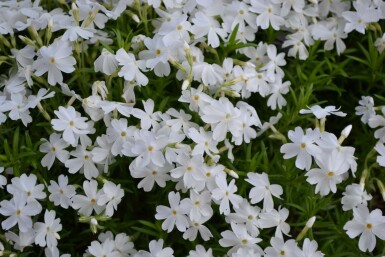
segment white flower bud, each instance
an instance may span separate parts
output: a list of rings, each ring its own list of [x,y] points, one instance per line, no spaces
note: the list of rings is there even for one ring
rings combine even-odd
[[[316,219],[316,217],[315,216],[311,217],[308,221],[307,220],[306,227],[311,228],[313,226]]]
[[[341,133],[341,137],[342,136],[346,138],[348,137],[352,129],[352,125],[349,125],[343,129]]]

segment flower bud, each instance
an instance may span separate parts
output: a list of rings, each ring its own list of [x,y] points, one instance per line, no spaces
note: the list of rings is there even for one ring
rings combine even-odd
[[[313,226],[316,219],[316,217],[315,216],[311,217],[308,221],[307,220],[306,227],[311,228]]]

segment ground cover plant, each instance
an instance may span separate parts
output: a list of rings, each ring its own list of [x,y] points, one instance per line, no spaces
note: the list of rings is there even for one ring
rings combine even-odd
[[[385,256],[385,172],[385,102],[384,35],[385,2],[380,0],[130,0],[24,1],[8,0],[0,3],[0,256],[6,256],[193,257],[260,257]]]

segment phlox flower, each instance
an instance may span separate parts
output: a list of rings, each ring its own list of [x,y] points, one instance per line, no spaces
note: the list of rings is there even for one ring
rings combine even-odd
[[[218,47],[220,43],[219,41],[219,37],[224,38],[227,36],[227,32],[222,28],[220,26],[219,22],[212,17],[211,17],[204,13],[200,11],[198,12],[197,12],[192,20],[193,25],[191,27],[190,31],[194,34],[196,38],[200,38],[206,36],[207,34],[207,43],[214,48]]]
[[[138,62],[135,57],[132,53],[128,53],[122,48],[116,52],[116,53],[115,57],[121,67],[121,69],[118,74],[120,77],[124,77],[125,80],[131,81],[135,80],[138,85],[147,85],[148,81],[148,79],[141,71],[141,70],[145,70],[145,61],[139,60]]]
[[[356,207],[361,204],[366,206],[368,201],[372,199],[372,196],[369,194],[364,190],[364,186],[359,184],[352,184],[347,186],[344,193],[342,194],[344,195],[341,200],[341,202],[343,205],[342,207],[344,211],[350,210]]]
[[[146,67],[150,69],[153,69],[155,74],[160,77],[169,75],[171,70],[170,65],[168,61],[171,55],[170,47],[165,46],[161,37],[156,35],[153,39],[147,38],[143,41],[148,50],[144,50],[139,53],[139,58],[145,61]]]
[[[89,180],[93,178],[95,178],[99,175],[99,171],[96,166],[92,159],[92,152],[87,150],[83,147],[82,146],[78,146],[75,151],[70,151],[70,155],[76,158],[69,159],[65,163],[65,167],[67,167],[69,172],[72,174],[77,173],[80,169],[80,173],[84,173],[85,178]]]
[[[109,182],[105,182],[102,189],[104,194],[101,195],[98,200],[97,204],[101,206],[107,205],[106,206],[105,214],[110,217],[112,216],[118,205],[121,201],[124,195],[124,191],[125,190],[121,189],[120,184],[118,185],[113,184],[115,183]]]
[[[380,141],[383,142],[385,142],[385,107],[384,107],[381,109],[382,115],[374,115],[369,118],[368,123],[371,128],[374,128],[381,127],[374,132],[374,137]]]
[[[283,78],[284,74],[283,70],[279,67],[286,65],[285,54],[286,53],[281,53],[277,54],[277,49],[275,45],[268,45],[267,48],[267,53],[269,60],[269,61],[266,65],[261,68],[261,70],[266,70],[266,74],[268,79],[275,81],[276,77]]]
[[[115,249],[115,245],[114,241],[110,239],[106,239],[103,243],[101,243],[97,241],[92,241],[91,244],[88,248],[89,253],[93,255],[95,257],[118,257],[122,255],[117,251]]]
[[[316,140],[319,138],[320,134],[318,129],[313,130],[309,129],[306,130],[306,135],[301,127],[296,127],[294,131],[290,130],[288,134],[289,139],[294,143],[288,143],[281,146],[280,151],[284,154],[283,158],[288,159],[297,156],[295,163],[296,167],[300,169],[304,169],[309,170],[311,166],[312,162],[312,156],[318,156],[321,152],[320,148],[315,144]]]
[[[377,143],[375,147],[375,150],[380,154],[378,155],[376,160],[379,165],[385,167],[385,147],[384,143]]]
[[[364,124],[367,124],[370,118],[376,115],[374,108],[374,101],[372,97],[368,96],[361,96],[361,100],[359,100],[359,106],[355,107],[356,112],[355,114],[360,116],[361,115],[362,115],[361,120]]]
[[[71,73],[75,70],[74,65],[76,64],[76,60],[72,55],[72,47],[66,42],[60,40],[56,40],[56,41],[47,47],[45,46],[41,47],[38,53],[38,59],[34,62],[32,66],[35,71],[35,76],[41,76],[47,72],[48,72],[48,84],[53,85],[59,84],[63,82],[63,77],[62,72],[67,73]]]
[[[283,109],[281,108],[286,105],[287,101],[285,99],[282,95],[286,94],[289,92],[289,88],[291,84],[291,82],[290,81],[286,81],[282,83],[282,79],[280,78],[275,80],[275,82],[271,84],[271,89],[269,97],[267,102],[267,106],[268,106],[273,110],[279,109]]]
[[[192,220],[199,220],[203,217],[210,217],[213,215],[213,211],[211,207],[211,195],[209,191],[204,191],[200,193],[198,193],[194,190],[190,190],[190,198],[187,198],[186,202],[188,207],[190,210],[189,214],[189,218]]]
[[[118,251],[120,255],[118,256],[132,256],[137,251],[134,249],[134,245],[131,238],[127,234],[123,233],[119,233],[114,237],[113,233],[110,231],[106,231],[108,232],[101,233],[99,234],[98,239],[102,244],[106,241],[110,241],[114,242],[114,250]]]
[[[6,177],[5,177],[2,175],[0,175],[0,187],[2,190],[4,186],[7,185],[7,181]],[[1,173],[5,170],[4,167],[0,167],[0,173]]]
[[[87,118],[81,116],[81,114],[75,110],[75,108],[71,106],[66,107],[59,106],[59,110],[54,112],[58,119],[52,119],[51,122],[54,130],[59,131],[63,131],[63,139],[69,144],[73,146],[77,146],[80,135],[84,135],[89,133],[88,125],[86,122]]]
[[[302,252],[303,250],[303,256],[308,257],[323,257],[324,255],[322,252],[318,251],[317,252],[318,245],[316,241],[314,240],[311,241],[307,238],[306,237],[303,243]]]
[[[241,114],[240,110],[234,106],[227,98],[222,97],[218,100],[212,100],[211,104],[202,108],[202,115],[201,117],[203,121],[211,125],[213,133],[213,139],[219,142],[224,140],[228,131],[229,131],[235,136],[239,135],[240,130],[242,126],[242,123],[239,118]]]
[[[177,163],[179,164],[176,168],[171,170],[170,173],[171,177],[178,179],[182,178],[184,187],[189,188],[194,188],[199,191],[203,189],[204,184],[200,183],[204,180],[203,169],[202,171],[203,157],[198,155],[191,157],[185,154],[177,155]]]
[[[171,180],[171,176],[169,175],[169,171],[175,167],[166,162],[162,167],[152,164],[147,165],[142,168],[137,166],[135,162],[131,162],[129,167],[131,176],[135,178],[143,178],[137,185],[138,188],[143,188],[144,191],[147,192],[151,191],[156,183],[160,187],[165,187],[167,181]]]
[[[227,230],[221,233],[222,238],[219,240],[219,244],[223,247],[233,247],[228,251],[228,255],[230,255],[234,252],[241,248],[245,248],[248,249],[250,248],[255,250],[260,253],[263,253],[262,249],[256,244],[262,241],[260,238],[251,236],[247,231],[245,226],[243,225],[238,225],[234,223],[231,223],[231,230]]]
[[[143,103],[144,111],[140,109],[134,108],[132,111],[132,115],[137,118],[140,119],[141,128],[144,130],[148,130],[152,127],[156,126],[160,120],[159,116],[160,112],[154,112],[154,102],[151,98],[146,101],[142,101]]]
[[[86,216],[90,216],[92,214],[93,210],[98,214],[99,214],[103,211],[104,207],[97,204],[98,201],[100,197],[103,193],[102,190],[98,190],[98,185],[97,181],[93,180],[87,181],[89,180],[87,180],[83,182],[83,187],[85,195],[77,195],[73,196],[72,201],[72,208],[79,210],[79,214],[80,213]]]
[[[285,242],[282,238],[276,237],[272,237],[270,241],[270,242],[272,246],[265,249],[265,257],[279,257],[283,256],[288,257],[302,257],[302,252],[298,246],[297,247],[297,242],[293,239],[291,239]]]
[[[128,127],[127,120],[128,119],[122,118],[118,120],[114,118],[111,122],[111,126],[108,127],[107,130],[108,141],[112,143],[111,152],[114,156],[120,155],[121,157],[122,153],[123,144],[132,137],[135,131],[132,126]]]
[[[332,19],[325,21],[320,22],[316,24],[312,27],[312,34],[313,38],[317,40],[321,40],[325,41],[324,48],[326,50],[332,50],[336,45],[336,51],[339,56],[346,48],[346,46],[342,39],[346,39],[348,35],[344,31],[345,21],[341,20],[336,20],[332,18]]]
[[[206,252],[205,248],[201,245],[197,245],[195,249],[196,250],[191,250],[189,251],[189,255],[186,257],[213,257],[212,250],[210,247]]]
[[[271,185],[266,173],[261,174],[249,172],[247,173],[247,177],[246,181],[253,185],[253,187],[248,194],[252,204],[258,203],[263,200],[263,210],[269,211],[274,208],[274,204],[272,196],[274,196],[280,199],[283,192],[282,186],[275,184]]]
[[[40,213],[42,209],[41,205],[36,201],[27,202],[27,198],[26,195],[20,194],[21,195],[16,195],[10,200],[4,200],[0,202],[0,213],[5,216],[9,217],[2,221],[1,225],[4,230],[9,230],[17,224],[20,231],[23,232],[27,232],[32,229],[32,221],[31,216],[34,216]]]
[[[190,213],[185,201],[180,202],[180,196],[179,192],[175,193],[176,192],[170,192],[168,196],[169,204],[170,202],[170,207],[165,206],[161,205],[156,208],[157,214],[156,212],[155,218],[159,220],[166,220],[162,224],[162,229],[167,231],[168,233],[172,231],[175,225],[179,231],[184,232],[189,227],[189,223],[186,214]]]
[[[271,25],[274,30],[279,30],[280,27],[285,24],[285,22],[284,18],[280,16],[281,9],[279,5],[267,0],[252,0],[251,2],[251,6],[250,10],[255,13],[259,14],[256,21],[258,26],[265,30],[266,29]]]
[[[332,154],[324,154],[322,158],[316,159],[316,162],[319,168],[315,168],[310,170],[304,175],[308,177],[306,181],[313,185],[316,184],[315,193],[319,192],[323,196],[327,195],[330,191],[334,193],[337,191],[336,185],[342,182],[349,168],[345,163],[345,159],[343,154],[339,152],[336,152]]]
[[[138,167],[143,167],[151,163],[152,163],[160,167],[164,165],[166,161],[164,156],[162,152],[163,148],[168,144],[168,138],[162,135],[158,136],[151,132],[142,130],[139,133],[137,140],[135,141],[134,145],[130,146],[130,150],[136,157],[135,161]]]
[[[213,236],[210,230],[204,225],[202,225],[212,217],[208,216],[206,217],[200,217],[199,219],[195,219],[189,220],[190,226],[183,234],[183,238],[192,241],[196,240],[198,233],[198,231],[200,235],[204,241],[208,241]]]
[[[198,111],[198,109],[203,107],[211,102],[211,97],[204,93],[203,92],[203,86],[201,85],[196,89],[192,87],[187,90],[182,90],[182,94],[178,100],[178,101],[186,103],[189,103],[189,109],[192,111]]]
[[[67,142],[62,139],[60,134],[54,133],[53,132],[50,136],[49,141],[45,139],[41,139],[45,142],[39,146],[39,151],[47,154],[42,158],[41,163],[43,167],[47,167],[49,169],[51,168],[54,162],[55,158],[57,158],[60,162],[64,163],[69,157],[69,153],[66,149],[69,145]]]
[[[217,183],[217,188],[213,189],[211,193],[212,193],[212,197],[215,201],[216,203],[220,204],[219,210],[221,214],[228,215],[230,212],[230,201],[234,208],[238,208],[241,203],[243,199],[242,197],[234,193],[237,191],[237,186],[235,185],[235,181],[233,178],[228,185],[227,183],[226,178],[226,176],[217,176],[215,179],[216,185]]]
[[[253,236],[257,236],[259,233],[259,222],[258,224],[259,216],[261,211],[259,207],[250,205],[248,201],[244,198],[241,204],[240,204],[238,208],[234,208],[235,212],[236,213],[230,213],[226,218],[226,222],[228,223],[232,223],[241,224],[245,225],[247,230],[249,234]]]
[[[321,119],[332,114],[338,116],[345,117],[346,115],[347,114],[337,110],[335,106],[327,106],[323,108],[318,105],[313,105],[315,106],[309,107],[308,106],[309,110],[306,109],[302,109],[298,112],[301,114],[305,114],[312,113],[317,119]]]
[[[353,219],[345,224],[344,229],[350,238],[354,238],[360,235],[359,244],[359,249],[364,252],[368,251],[371,252],[374,250],[376,243],[376,236],[380,238],[381,240],[385,240],[385,218],[382,214],[381,210],[377,209],[369,213],[368,207],[364,205],[360,205],[353,209]]]
[[[25,247],[31,246],[33,244],[35,237],[34,231],[31,229],[26,232],[21,232],[20,230],[19,234],[15,234],[14,232],[10,231],[9,231],[4,234],[7,240],[9,240],[14,243],[13,248],[17,250],[23,251]]]
[[[34,174],[30,174],[29,176],[24,173],[20,177],[16,177],[12,178],[11,182],[12,183],[7,185],[7,191],[11,194],[15,196],[18,195],[22,195],[26,197],[27,202],[36,202],[41,208],[41,205],[36,201],[38,200],[42,200],[46,198],[46,193],[42,190],[44,190],[44,185],[42,184],[37,184],[36,186],[37,180],[37,176]]]
[[[365,34],[366,25],[369,23],[374,23],[379,21],[382,16],[381,10],[374,7],[371,3],[373,1],[358,0],[353,2],[353,5],[356,11],[346,11],[341,14],[343,18],[347,20],[344,30],[345,33],[349,33],[354,30],[355,30],[363,34]]]
[[[53,211],[46,210],[44,216],[44,223],[42,222],[37,222],[34,224],[35,238],[35,244],[37,244],[42,247],[46,246],[50,248],[51,247],[56,247],[57,245],[57,239],[60,239],[58,232],[62,230],[62,226],[60,223],[60,218],[56,219],[55,220],[56,212],[52,210]]]
[[[71,198],[76,194],[75,187],[72,185],[68,185],[68,177],[64,175],[60,175],[58,178],[58,183],[52,180],[50,181],[50,185],[48,186],[48,190],[50,193],[49,200],[54,203],[55,207],[56,206],[60,205],[62,208],[67,209],[71,204]]]
[[[210,155],[217,153],[218,153],[217,144],[219,143],[213,139],[212,136],[212,132],[210,131],[207,132],[201,127],[200,126],[199,131],[195,128],[190,128],[189,131],[188,135],[196,144],[193,149],[192,154],[193,155],[202,155],[202,157],[204,153]]]
[[[230,256],[235,257],[260,257],[262,256],[260,252],[258,252],[254,249],[250,248],[240,248]]]
[[[279,208],[278,211],[274,209],[270,211],[266,212],[260,214],[259,225],[259,227],[263,229],[265,228],[269,228],[276,227],[275,236],[279,238],[283,238],[283,234],[289,236],[290,228],[289,224],[285,222],[288,217],[289,213],[288,209],[284,208]]]
[[[110,53],[107,49],[103,48],[101,55],[95,60],[94,65],[95,72],[99,72],[100,71],[107,75],[110,75],[116,71],[118,66],[118,63],[113,53]]]
[[[173,249],[169,247],[163,247],[164,242],[163,239],[158,239],[160,240],[152,240],[149,244],[149,252],[142,250],[141,249],[138,253],[134,254],[134,257],[174,257],[173,253],[174,253]]]

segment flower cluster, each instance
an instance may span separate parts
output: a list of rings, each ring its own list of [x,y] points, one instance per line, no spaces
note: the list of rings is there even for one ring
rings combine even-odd
[[[353,218],[344,225],[348,238],[360,236],[358,246],[361,251],[375,251],[376,237],[385,241],[385,218],[378,207],[370,212],[372,196],[365,183],[373,167],[366,164],[375,151],[369,152],[359,183],[348,184],[360,170],[355,147],[342,145],[353,129],[350,124],[338,136],[325,130],[326,118],[332,115],[339,119],[348,115],[332,105],[323,108],[319,105],[293,111],[290,102],[300,103],[300,108],[312,103],[311,90],[296,96],[298,86],[289,63],[314,60],[314,53],[336,49],[335,59],[348,52],[345,42],[352,33],[382,32],[379,22],[385,19],[385,3],[377,0],[356,0],[351,3],[340,0],[250,0],[246,1],[198,0],[94,0],[52,1],[9,0],[0,2],[0,64],[8,68],[0,82],[0,136],[5,153],[0,152],[1,224],[0,255],[32,251],[54,257],[75,255],[81,252],[86,256],[172,257],[182,253],[191,257],[210,257],[226,254],[230,257],[310,257],[323,257],[318,244],[307,232],[313,228],[318,209],[303,209],[292,201],[283,175],[270,176],[290,168],[290,159],[296,157],[294,167],[307,172],[301,177],[315,187],[313,197],[324,197],[345,187],[341,201],[342,211],[353,211]],[[355,110],[363,123],[375,128],[374,137],[378,142],[374,148],[379,154],[376,165],[385,166],[385,106],[378,115],[372,96],[363,96]],[[275,126],[283,119],[287,124],[298,119],[313,119],[306,115],[298,118],[298,113],[314,115],[315,127],[302,129],[301,125],[281,133]],[[70,249],[59,243],[72,240],[77,231],[70,231],[75,219],[79,230],[98,235],[91,239],[88,233],[78,248]],[[266,135],[281,142],[280,153],[274,150],[274,161],[267,156]],[[385,34],[371,43],[376,55],[385,49]],[[174,234],[190,248],[179,250],[167,234]],[[139,218],[128,211],[135,208],[135,203],[143,200],[145,204]],[[278,158],[283,163],[277,173],[269,171]],[[2,128],[6,132],[14,130],[11,149],[7,136],[3,136]],[[385,189],[380,179],[375,179],[385,199]],[[295,69],[299,75],[308,79],[298,64]],[[295,208],[301,210],[301,215],[290,215]],[[318,72],[316,66],[310,77]],[[276,147],[276,140],[269,146]]]

